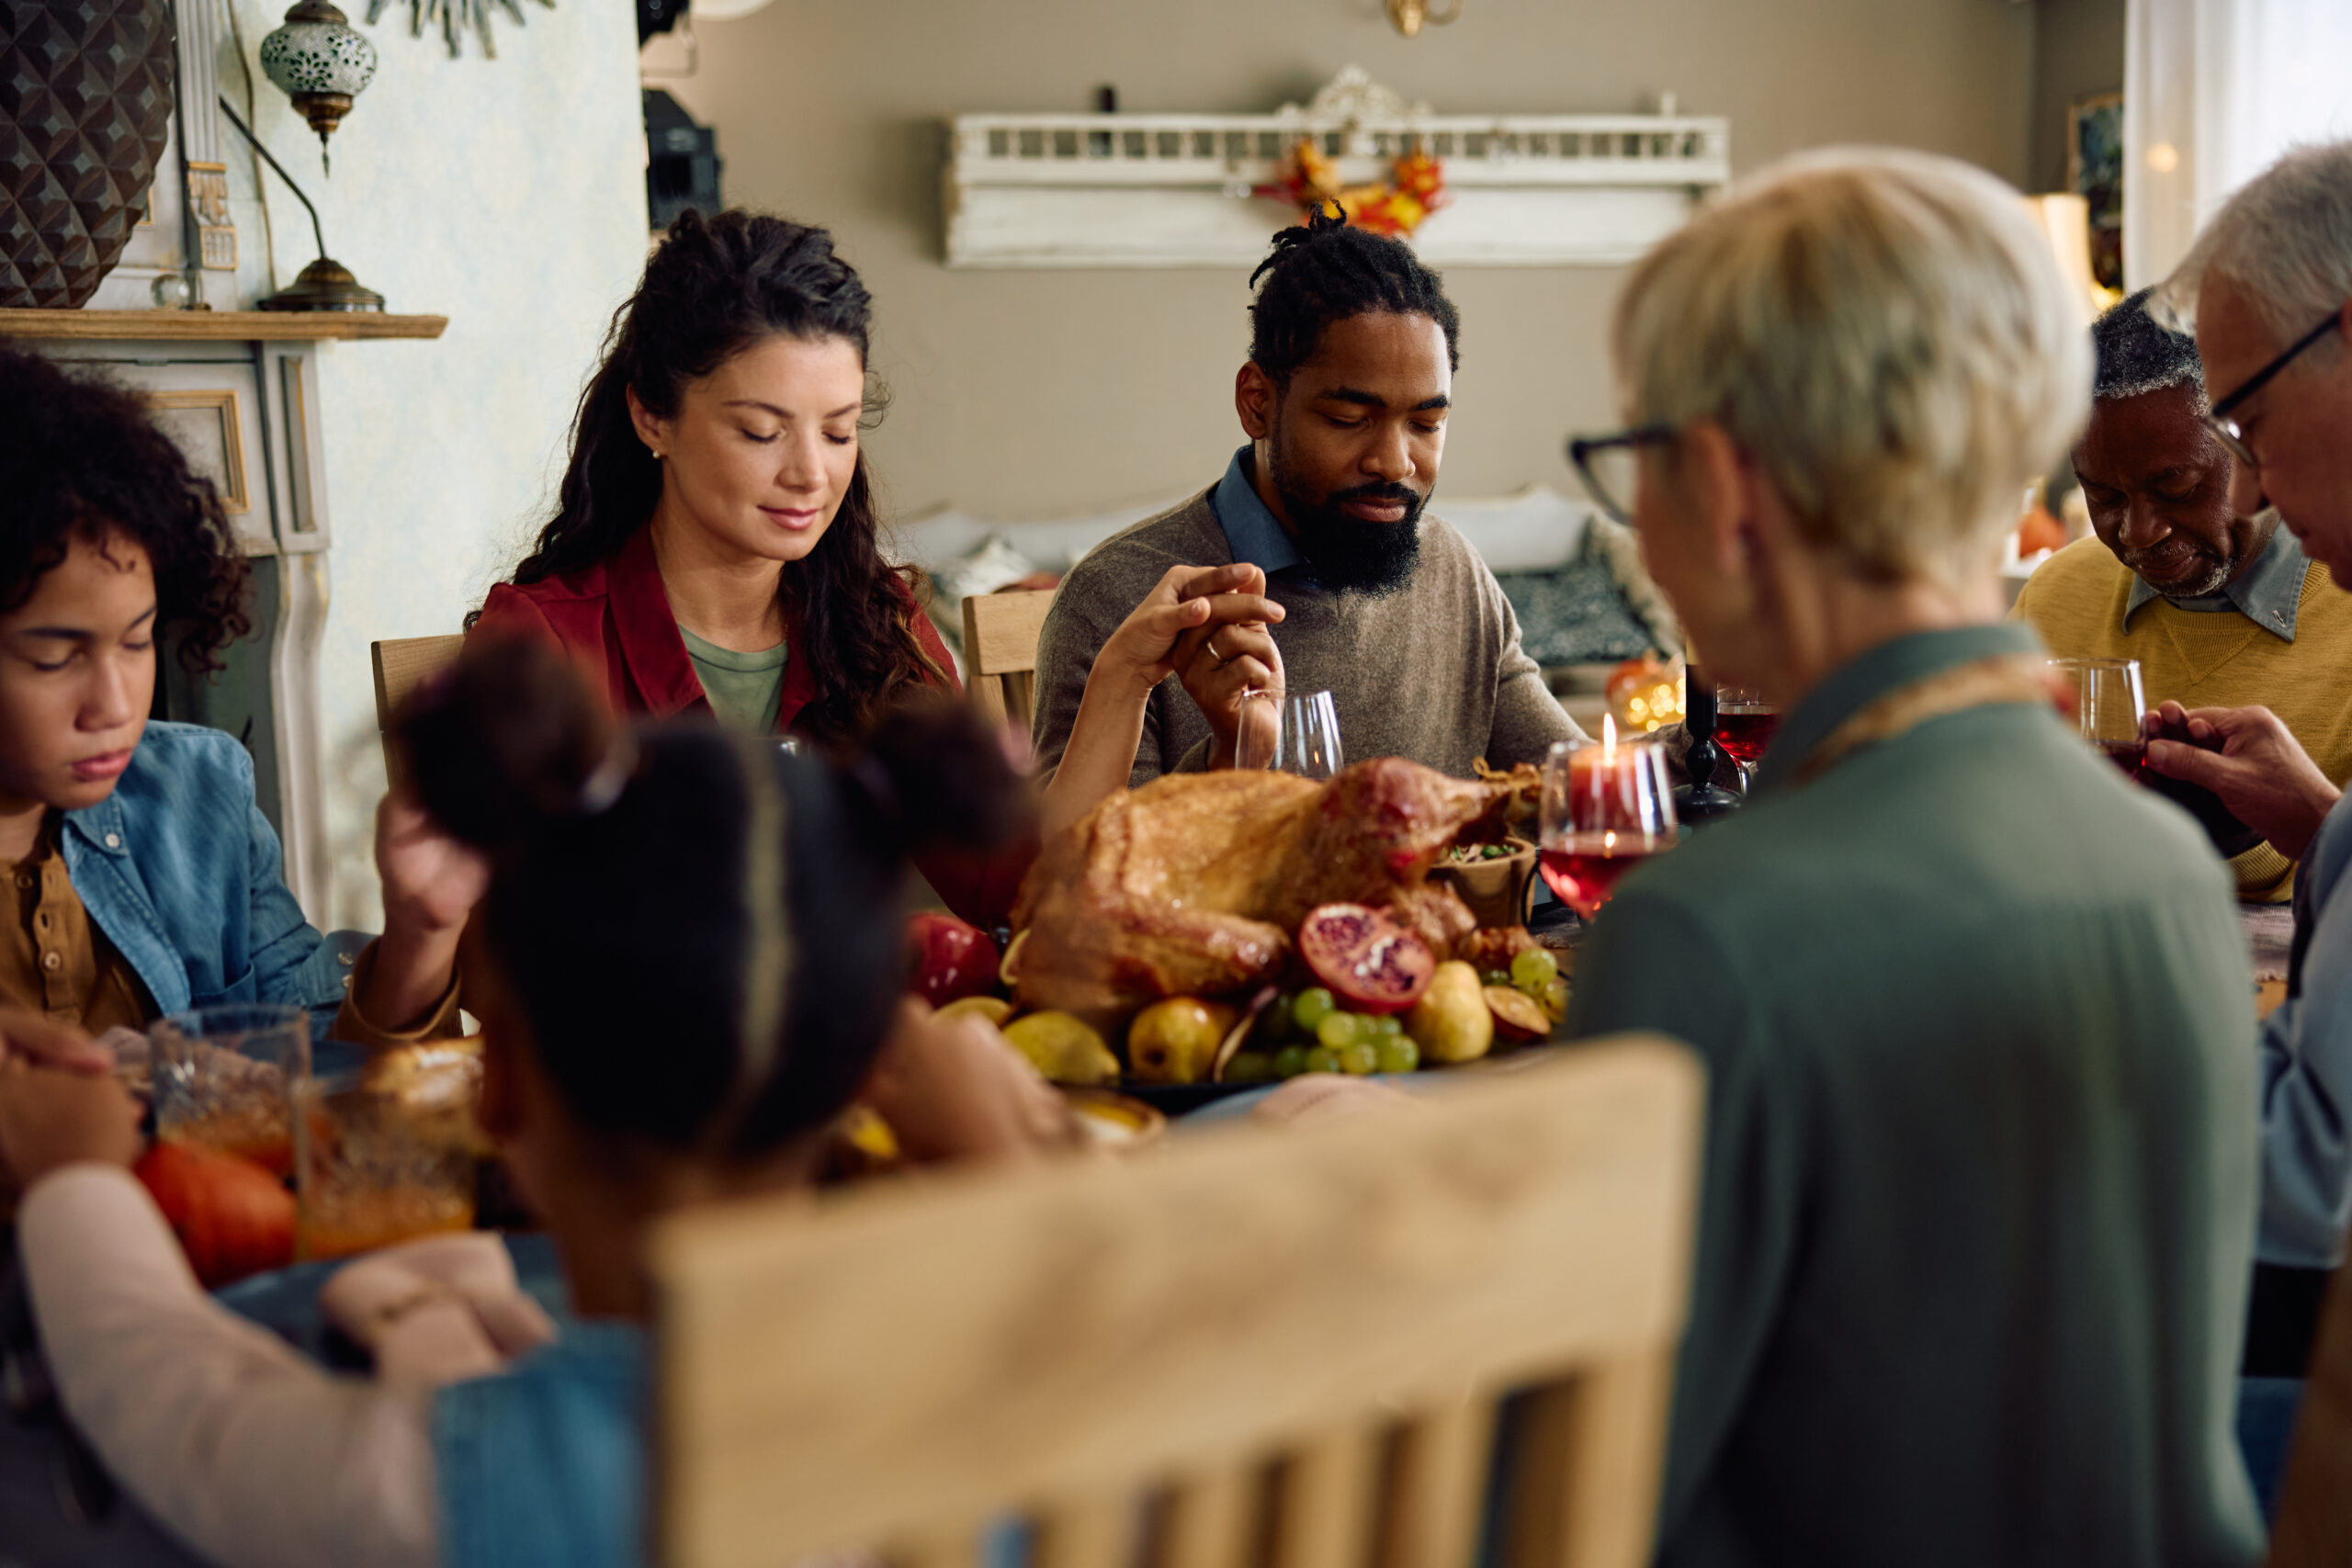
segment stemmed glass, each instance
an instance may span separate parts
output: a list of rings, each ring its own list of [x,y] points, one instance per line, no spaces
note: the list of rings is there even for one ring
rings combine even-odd
[[[1274,769],[1320,782],[1331,778],[1345,764],[1333,696],[1328,690],[1286,699],[1272,691],[1252,691],[1242,694],[1247,704],[1236,739],[1236,767],[1241,769]]]
[[[1620,741],[1606,716],[1601,738],[1566,740],[1552,746],[1541,776],[1539,868],[1553,891],[1583,919],[1591,919],[1608,901],[1623,874],[1648,856],[1670,848],[1679,840],[1679,829],[1663,748],[1651,737]]]
[[[1758,689],[1735,685],[1719,685],[1715,688],[1716,719],[1713,736],[1717,744],[1738,766],[1743,794],[1752,782],[1754,768],[1777,731],[1781,712]]]
[[[2080,734],[2107,756],[2129,780],[2139,783],[2145,761],[2146,740],[2142,725],[2146,705],[2140,664],[2134,660],[2105,658],[2054,658],[2047,662],[2072,689],[2075,705],[2074,719]]]
[[[1345,764],[1334,700],[1329,690],[1290,698],[1274,765],[1277,769],[1317,781],[1329,780]]]

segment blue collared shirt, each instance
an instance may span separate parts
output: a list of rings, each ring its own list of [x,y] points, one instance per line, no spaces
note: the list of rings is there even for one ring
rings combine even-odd
[[[1251,477],[1253,448],[1246,445],[1236,452],[1225,474],[1209,494],[1209,504],[1227,539],[1235,562],[1257,565],[1271,578],[1275,572],[1306,564],[1295,543],[1257,493]]]
[[[2290,531],[2282,525],[2276,527],[2269,544],[2252,568],[2213,593],[2189,598],[2174,598],[2169,601],[2180,609],[2207,613],[2236,610],[2262,629],[2291,644],[2294,640],[2300,598],[2310,560]],[[2163,594],[2134,574],[2123,613],[2123,627],[2128,632],[2133,614]]]

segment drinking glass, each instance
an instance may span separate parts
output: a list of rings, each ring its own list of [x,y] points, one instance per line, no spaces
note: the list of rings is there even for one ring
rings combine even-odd
[[[1553,745],[1543,770],[1540,808],[1539,868],[1553,891],[1582,918],[1590,919],[1607,903],[1623,874],[1648,856],[1673,847],[1679,836],[1664,750],[1652,737],[1622,741],[1607,732],[1601,739],[1571,739]]]
[[[307,1077],[295,1085],[296,1258],[304,1261],[347,1257],[426,1234],[469,1229],[474,1221],[477,1165],[481,1145],[474,1113],[480,1081],[480,1059],[459,1049],[423,1053],[396,1076],[354,1068]]]
[[[252,1159],[282,1178],[293,1170],[293,1155],[288,1091],[311,1071],[310,1014],[300,1007],[267,1004],[220,1006],[165,1015],[150,1028],[153,1097],[158,1136]]]
[[[2071,688],[2075,702],[2075,718],[2079,733],[2106,755],[2128,779],[2138,783],[2145,761],[2146,742],[2142,725],[2146,705],[2140,664],[2134,660],[2101,658],[2063,658],[2047,661]]]
[[[1334,700],[1329,690],[1289,699],[1287,716],[1281,728],[1275,768],[1317,781],[1329,780],[1345,765]]]
[[[1753,770],[1777,731],[1781,711],[1755,688],[1721,684],[1715,688],[1716,717],[1713,737],[1718,746],[1738,764],[1743,790],[1752,781]]]
[[[1282,695],[1272,689],[1252,688],[1242,693],[1243,710],[1235,739],[1235,765],[1238,770],[1262,771],[1275,766],[1279,754],[1282,716]]]

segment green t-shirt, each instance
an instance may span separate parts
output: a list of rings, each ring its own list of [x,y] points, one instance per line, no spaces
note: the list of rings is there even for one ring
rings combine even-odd
[[[788,652],[785,644],[752,653],[721,649],[680,626],[679,629],[695,672],[719,720],[731,726],[763,733],[775,728]]]

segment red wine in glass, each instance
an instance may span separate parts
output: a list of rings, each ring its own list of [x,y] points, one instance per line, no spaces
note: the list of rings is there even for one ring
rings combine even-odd
[[[1672,835],[1648,835],[1636,832],[1583,831],[1544,845],[1539,852],[1539,870],[1554,893],[1580,917],[1589,920],[1608,902],[1622,876],[1650,855],[1672,845]]]
[[[2102,739],[2096,743],[2107,759],[2117,766],[2127,780],[2136,783],[2141,781],[2146,763],[2146,742],[2141,739],[2122,740]]]
[[[1775,708],[1719,711],[1713,736],[1718,745],[1745,769],[1752,768],[1766,750],[1778,728],[1781,715]]]

